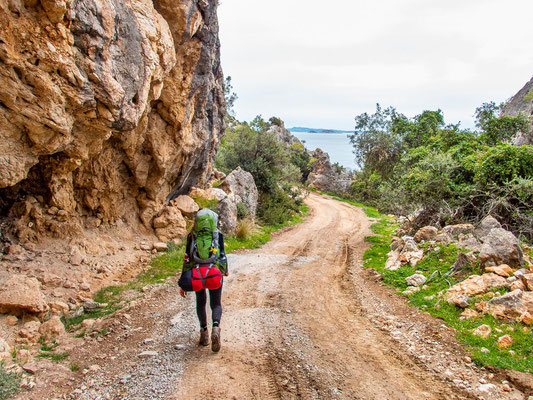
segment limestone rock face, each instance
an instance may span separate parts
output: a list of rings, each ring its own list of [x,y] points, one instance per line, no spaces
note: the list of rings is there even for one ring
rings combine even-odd
[[[258,191],[252,174],[238,167],[228,175],[226,177],[220,186],[220,188],[231,194],[239,196],[244,204],[245,204],[250,216],[254,217],[256,213],[258,201]]]
[[[533,115],[533,99],[529,95],[533,90],[533,76],[530,81],[506,103],[503,110],[503,114],[511,116],[517,116],[520,112],[527,116]],[[522,132],[514,139],[514,145],[533,144],[533,125],[528,132]]]
[[[73,232],[62,228],[66,223],[77,232],[87,217],[96,217],[105,224],[121,218],[134,225],[141,221],[148,228],[167,200],[185,193],[194,185],[202,185],[211,175],[211,166],[224,126],[223,74],[220,65],[216,0],[132,0],[127,2],[115,0],[59,1],[55,0],[15,1],[0,0],[0,87],[0,213],[24,220],[15,230],[30,239],[28,226],[38,234],[48,231],[66,235]]]
[[[352,181],[352,177],[350,173],[337,167],[336,165],[331,164],[328,153],[324,152],[320,149],[316,149],[312,154],[312,170],[307,179],[307,184],[311,187],[321,191],[330,191],[339,193],[348,192]]]

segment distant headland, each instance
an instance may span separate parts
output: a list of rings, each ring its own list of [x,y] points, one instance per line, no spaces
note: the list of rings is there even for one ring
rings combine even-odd
[[[289,128],[289,131],[294,132],[301,132],[320,133],[353,133],[353,131],[338,130],[332,129],[318,129],[302,127],[292,127],[294,128]]]

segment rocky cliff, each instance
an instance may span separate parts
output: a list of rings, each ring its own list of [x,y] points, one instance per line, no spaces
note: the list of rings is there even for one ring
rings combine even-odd
[[[60,236],[79,231],[85,226],[95,226],[123,221],[133,226],[142,224],[151,229],[153,220],[168,200],[209,179],[211,166],[224,126],[223,74],[220,65],[216,0],[0,0],[0,163],[0,215],[14,217],[16,235],[22,240],[31,239],[49,230]]]
[[[525,114],[527,116],[533,115],[533,77],[526,85],[505,104],[503,111],[505,115],[515,116],[521,113]],[[533,125],[528,132],[524,132],[517,137],[514,142],[516,145],[533,144]]]

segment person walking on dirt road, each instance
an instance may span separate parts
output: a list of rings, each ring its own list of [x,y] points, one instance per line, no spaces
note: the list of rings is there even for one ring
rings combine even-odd
[[[206,347],[209,343],[209,335],[206,309],[207,299],[206,289],[209,289],[210,306],[212,313],[212,320],[211,347],[213,352],[218,352],[221,346],[220,331],[220,322],[222,314],[221,300],[222,296],[223,276],[228,276],[228,269],[224,246],[223,234],[217,230],[218,215],[209,209],[202,209],[197,214],[194,225],[187,238],[186,252],[184,256],[182,275],[179,282],[181,296],[185,298],[187,291],[196,291],[196,310],[200,325],[200,337],[199,344]]]

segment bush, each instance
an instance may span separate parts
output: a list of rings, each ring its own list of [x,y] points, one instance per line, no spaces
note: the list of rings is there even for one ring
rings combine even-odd
[[[251,219],[246,218],[239,221],[235,232],[235,236],[240,239],[243,240],[249,240],[253,235],[257,233],[258,230],[256,226],[254,221]]]
[[[516,233],[533,239],[532,221],[533,197],[531,192],[533,172],[533,146],[513,146],[501,141],[513,138],[528,120],[524,117],[496,116],[497,107],[491,102],[477,109],[479,132],[459,129],[459,125],[445,125],[441,111],[426,111],[412,119],[408,119],[391,108],[383,110],[378,106],[376,113],[371,116],[364,114],[356,118],[358,132],[351,138],[357,158],[364,166],[357,174],[351,188],[352,198],[378,208],[384,212],[392,212],[404,214],[419,210],[424,217],[419,219],[421,223],[438,223],[443,224],[468,220],[475,223],[490,213],[501,222]]]
[[[237,208],[237,217],[240,219],[242,219],[248,216],[249,215],[249,211],[246,205],[242,202],[238,202],[236,206]]]
[[[265,224],[272,225],[282,224],[286,222],[298,212],[298,206],[294,198],[281,189],[279,188],[271,193],[265,193],[261,194],[257,215]]]

